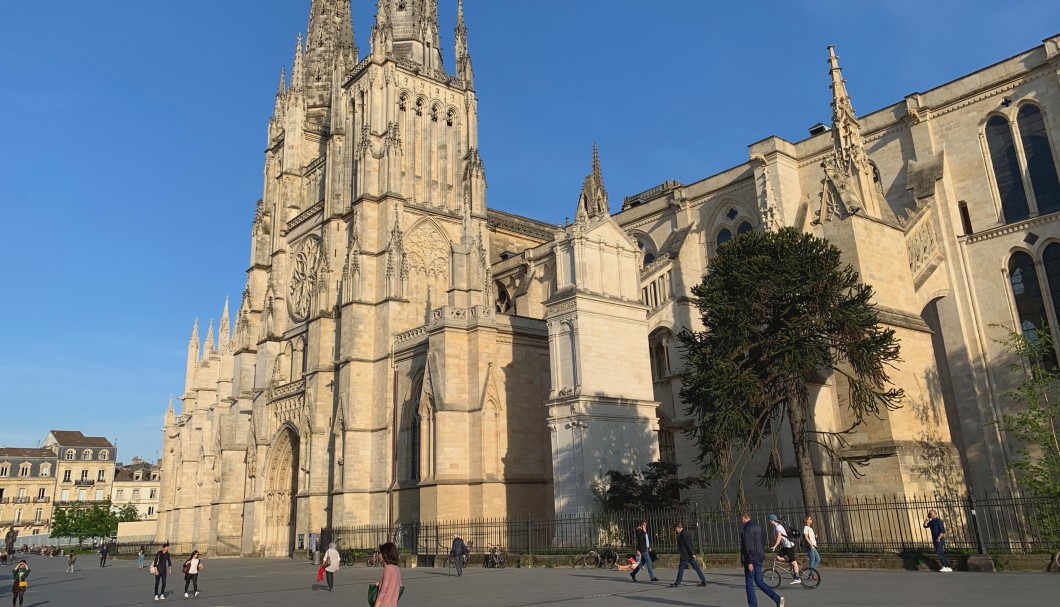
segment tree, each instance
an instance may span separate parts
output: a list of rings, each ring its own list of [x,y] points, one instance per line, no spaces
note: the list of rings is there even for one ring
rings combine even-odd
[[[56,508],[52,518],[51,537],[76,537],[80,543],[89,538],[108,538],[114,536],[117,532],[118,522],[122,522],[139,520],[140,516],[135,506],[130,504],[118,509],[112,509],[109,501],[89,503],[81,503],[76,506]]]
[[[691,289],[705,329],[701,332],[684,331],[678,336],[687,360],[681,396],[695,422],[687,433],[697,444],[707,480],[741,475],[749,457],[770,440],[772,455],[760,482],[775,483],[781,474],[776,426],[786,417],[790,427],[804,502],[809,508],[818,503],[810,447],[818,444],[830,457],[837,457],[836,448],[846,444],[846,436],[869,417],[900,406],[904,391],[889,385],[888,367],[899,361],[899,345],[892,329],[881,328],[872,303],[874,292],[842,258],[841,250],[824,240],[789,227],[773,232],[748,232],[720,246],[702,283]],[[850,427],[833,431],[810,430],[809,384],[820,383],[831,375],[839,376],[840,398],[852,414]]]
[[[131,522],[140,520],[141,517],[139,511],[135,505],[131,504],[127,504],[113,512],[116,518],[115,525],[115,533],[117,530],[117,523],[122,522]]]
[[[1009,331],[1005,339],[997,341],[1022,359],[1009,367],[1014,373],[1022,374],[1024,378],[1015,390],[1005,394],[1024,407],[1019,411],[1006,415],[995,421],[1003,430],[1022,444],[1010,465],[1017,473],[1021,482],[1037,497],[1060,497],[1060,397],[1060,370],[1057,366],[1054,342],[1047,326],[1029,335]]]
[[[680,498],[680,491],[699,484],[698,479],[694,478],[679,479],[677,475],[679,464],[659,461],[650,463],[647,469],[642,472],[623,473],[613,470],[608,471],[602,479],[594,481],[592,489],[602,509],[606,512],[612,512],[629,509],[647,509],[670,505],[680,505],[684,503]]]

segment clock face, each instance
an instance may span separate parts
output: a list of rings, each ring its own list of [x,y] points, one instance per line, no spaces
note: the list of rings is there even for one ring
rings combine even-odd
[[[312,236],[304,240],[296,257],[291,276],[288,303],[289,313],[292,319],[298,322],[304,321],[308,318],[315,289],[320,276],[320,270],[323,252],[321,245],[321,241],[318,237]]]

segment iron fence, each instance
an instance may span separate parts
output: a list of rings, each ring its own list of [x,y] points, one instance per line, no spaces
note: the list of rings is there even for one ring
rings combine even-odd
[[[492,518],[400,523],[391,527],[383,525],[346,526],[321,529],[321,547],[335,541],[340,550],[370,551],[386,541],[394,541],[401,551],[417,555],[447,554],[455,533],[471,544],[474,553],[484,552],[489,545],[499,545],[512,554],[577,554],[601,547],[613,547],[620,552],[632,550],[638,521],[647,520],[653,548],[662,553],[677,552],[674,525],[681,522],[691,533],[700,553],[731,553],[739,550],[739,529],[736,508],[704,508],[690,506],[678,508],[627,511],[546,518]],[[977,497],[884,497],[838,500],[820,506],[813,512],[814,528],[822,552],[919,552],[932,550],[930,531],[923,526],[928,509],[936,510],[946,525],[947,548],[955,551],[1001,553],[1043,552],[1060,550],[1060,497],[1032,497],[996,494]],[[752,518],[768,530],[767,515],[774,514],[792,526],[802,527],[806,510],[800,501],[759,505],[746,508]]]

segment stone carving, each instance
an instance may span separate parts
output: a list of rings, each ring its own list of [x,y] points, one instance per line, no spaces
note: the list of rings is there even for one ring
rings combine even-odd
[[[359,285],[361,252],[357,236],[357,230],[359,209],[355,209],[353,218],[350,224],[348,232],[347,252],[342,272],[341,299],[340,303],[349,303],[357,298]]]
[[[422,222],[413,228],[405,239],[404,247],[407,272],[410,277],[410,299],[425,301],[430,298],[436,301],[449,288],[450,268],[450,255],[451,249],[445,237],[432,222]]]
[[[311,235],[303,241],[296,257],[290,280],[288,304],[288,310],[291,318],[297,322],[302,322],[308,318],[315,289],[320,278],[320,272],[323,252],[320,238]]]
[[[906,240],[906,245],[911,275],[917,278],[935,258],[939,251],[938,243],[933,222],[928,217],[926,221],[921,222],[911,230]]]

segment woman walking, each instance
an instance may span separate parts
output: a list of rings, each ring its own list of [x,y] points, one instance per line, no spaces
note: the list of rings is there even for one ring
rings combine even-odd
[[[378,593],[374,607],[397,607],[401,592],[402,584],[400,570],[398,566],[398,551],[396,545],[392,542],[387,542],[379,547],[384,566],[382,578],[378,583]]]
[[[141,545],[138,552],[137,564],[138,568],[143,569],[145,565],[144,566],[145,560],[145,546]]]
[[[24,600],[25,593],[28,587],[28,583],[27,579],[30,573],[30,570],[26,560],[22,558],[13,570],[12,603],[13,607],[22,605]]]
[[[182,570],[185,575],[185,588],[184,597],[189,598],[189,584],[193,589],[196,598],[199,594],[197,582],[199,572],[203,567],[198,550],[194,550],[187,561],[184,564]]]
[[[325,553],[323,563],[325,570],[327,584],[329,592],[333,591],[334,581],[334,573],[338,571],[340,567],[340,556],[337,550],[335,542],[331,542]]]

